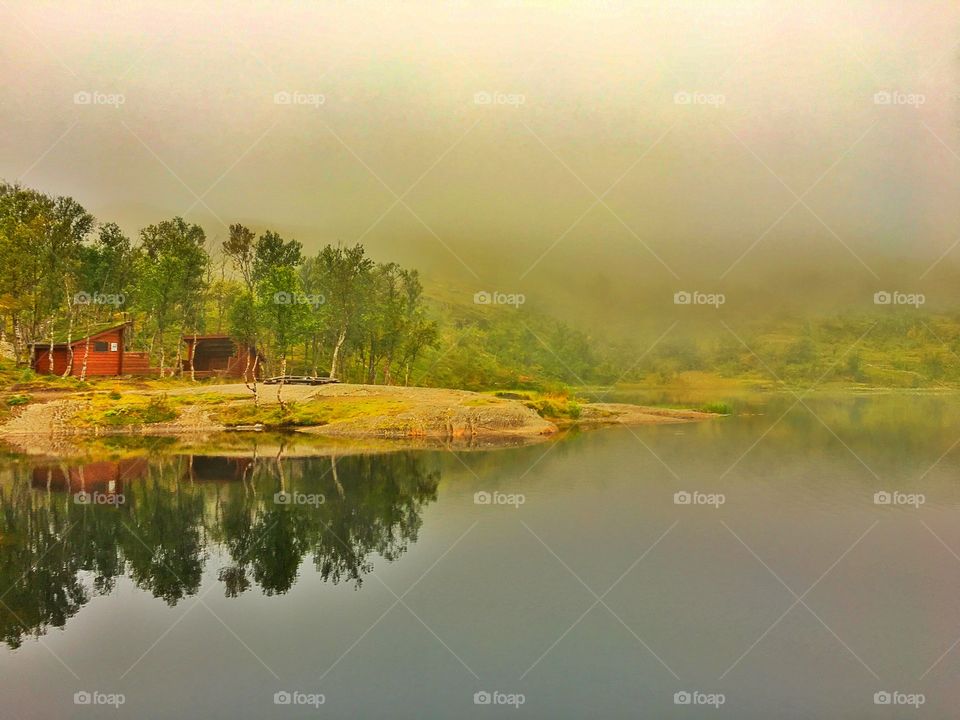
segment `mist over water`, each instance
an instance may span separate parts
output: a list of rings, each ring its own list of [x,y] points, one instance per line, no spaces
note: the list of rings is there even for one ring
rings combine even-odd
[[[128,233],[174,214],[202,224],[217,245],[232,222],[279,230],[315,250],[327,242],[364,243],[375,257],[422,268],[429,292],[468,296],[480,289],[525,293],[531,305],[583,325],[601,322],[610,332],[629,334],[670,319],[675,291],[723,292],[727,319],[777,313],[870,311],[875,291],[924,292],[929,310],[951,306],[956,282],[960,159],[956,38],[960,9],[953,3],[677,2],[329,3],[276,10],[269,2],[221,5],[146,3],[130,9],[93,1],[61,6],[16,2],[5,5],[1,33],[0,176],[54,193],[72,195],[102,220],[117,220]]]

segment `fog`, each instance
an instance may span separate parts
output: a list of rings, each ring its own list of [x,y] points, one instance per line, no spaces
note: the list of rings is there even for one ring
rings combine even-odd
[[[327,242],[364,243],[374,257],[420,268],[430,293],[467,302],[477,289],[523,292],[531,305],[588,326],[625,332],[657,326],[677,313],[675,291],[723,292],[726,305],[701,311],[734,317],[781,312],[871,311],[876,290],[924,292],[930,309],[953,307],[960,273],[960,151],[958,75],[960,8],[953,2],[596,2],[313,3],[4,3],[0,8],[0,177],[52,193],[72,195],[102,220],[116,220],[128,233],[175,214],[202,224],[217,244],[233,221],[278,230],[314,250]]]

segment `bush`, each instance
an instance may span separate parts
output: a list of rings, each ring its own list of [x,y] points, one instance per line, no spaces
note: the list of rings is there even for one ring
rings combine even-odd
[[[732,413],[731,408],[726,402],[719,401],[707,402],[699,408],[702,412],[715,413],[717,414],[728,415]]]
[[[157,423],[175,419],[177,414],[170,404],[165,394],[151,397],[142,414],[142,422],[147,423]]]

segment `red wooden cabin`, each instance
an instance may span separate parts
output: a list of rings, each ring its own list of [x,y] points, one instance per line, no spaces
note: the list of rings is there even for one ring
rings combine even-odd
[[[126,351],[125,336],[133,323],[127,321],[117,324],[101,326],[89,335],[82,334],[69,342],[65,338],[55,339],[53,346],[53,374],[62,375],[71,364],[70,375],[80,377],[86,357],[86,376],[117,376],[127,374],[151,374],[147,353]],[[36,373],[50,374],[50,344],[38,343],[33,347],[32,368]]]

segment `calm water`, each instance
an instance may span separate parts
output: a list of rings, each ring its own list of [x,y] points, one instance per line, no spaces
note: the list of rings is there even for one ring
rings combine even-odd
[[[203,457],[168,449],[93,458],[83,464],[14,459],[0,461],[0,716],[14,718],[458,718],[504,716],[544,718],[833,718],[954,717],[960,697],[960,565],[960,406],[957,396],[857,398],[771,399],[740,406],[751,413],[700,424],[610,429],[574,434],[548,444],[494,451],[420,451],[349,457],[275,458],[276,447]],[[923,695],[920,708],[875,705],[873,694],[884,691]],[[475,705],[477,692],[501,693],[494,701],[524,701],[519,707]],[[676,692],[702,693],[694,701],[724,701],[719,707],[675,704]],[[716,504],[676,504],[677,492],[687,492]],[[898,492],[896,505],[874,504],[879,491]],[[93,704],[75,705],[76,692],[92,692]],[[292,704],[274,704],[277,692],[291,692]]]

